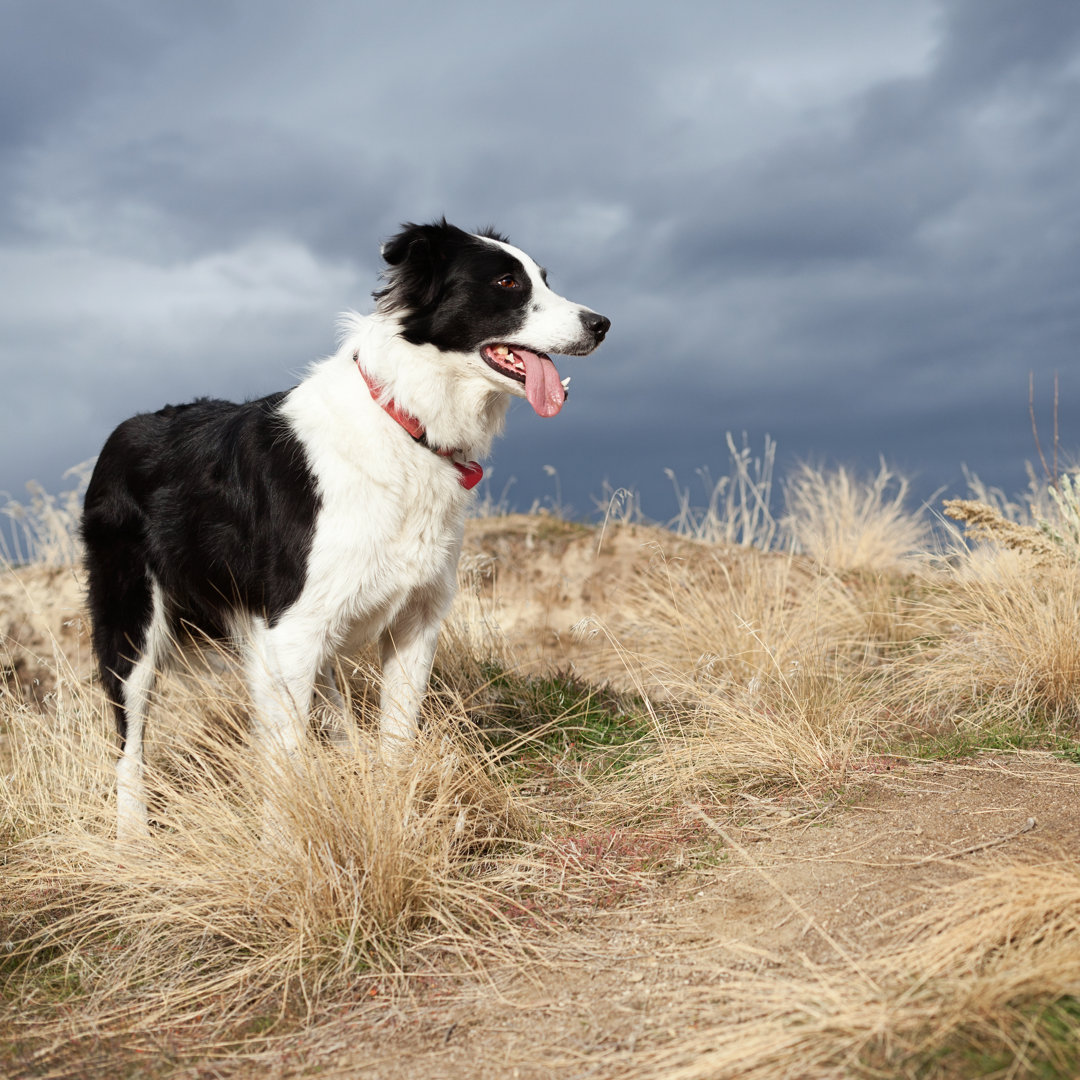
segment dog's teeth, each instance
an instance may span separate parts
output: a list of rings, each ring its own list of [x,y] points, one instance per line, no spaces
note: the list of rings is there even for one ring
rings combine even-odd
[[[564,391],[568,390],[571,379],[569,376],[561,380],[561,383],[564,389]]]
[[[502,357],[506,357],[510,351],[506,345],[499,345],[494,350],[495,355]]]

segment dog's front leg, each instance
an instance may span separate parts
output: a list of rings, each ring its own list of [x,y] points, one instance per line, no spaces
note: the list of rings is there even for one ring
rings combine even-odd
[[[346,703],[338,687],[335,672],[335,659],[331,656],[323,664],[316,678],[315,687],[315,713],[319,729],[330,744],[340,751],[348,751],[352,748],[350,735],[354,733],[349,722]]]
[[[384,760],[397,764],[407,762],[418,730],[418,720],[436,649],[441,619],[432,606],[424,604],[408,610],[380,636],[380,652],[382,671],[382,687],[380,705],[380,748]]]
[[[323,660],[323,636],[303,618],[286,616],[271,629],[261,620],[256,621],[247,643],[246,676],[254,710],[254,736],[267,767],[270,784],[268,799],[271,803],[275,795],[276,778],[287,780],[287,774],[294,766],[299,747],[306,734],[316,676]]]

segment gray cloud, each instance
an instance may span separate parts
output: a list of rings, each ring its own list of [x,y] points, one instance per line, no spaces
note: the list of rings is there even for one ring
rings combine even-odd
[[[584,511],[603,480],[640,487],[662,515],[669,486],[662,469],[725,465],[724,430],[776,435],[783,453],[875,465],[880,453],[919,472],[923,491],[958,482],[961,460],[1005,486],[1022,484],[1022,457],[1033,452],[1027,421],[1027,371],[1046,395],[1056,368],[1068,403],[1078,325],[1080,211],[1074,193],[1080,158],[1080,9],[1065,0],[967,0],[954,2],[690,3],[676,6],[550,3],[527,11],[488,4],[191,4],[170,8],[54,1],[15,9],[0,48],[0,347],[4,368],[0,488],[17,489],[30,476],[54,484],[62,468],[95,452],[110,427],[132,411],[204,393],[244,397],[289,384],[310,360],[332,348],[336,312],[366,305],[378,271],[377,244],[403,220],[446,215],[466,228],[493,222],[549,265],[557,288],[611,315],[615,330],[597,358],[564,361],[575,392],[556,423],[516,409],[493,463],[497,478],[515,474],[522,505],[551,490],[543,465],[558,467],[564,496]]]

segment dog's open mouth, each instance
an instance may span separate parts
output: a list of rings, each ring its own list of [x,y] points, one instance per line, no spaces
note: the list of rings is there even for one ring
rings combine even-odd
[[[517,345],[501,344],[485,346],[480,352],[486,363],[500,374],[524,384],[527,398],[536,413],[543,417],[553,417],[560,411],[566,399],[568,378],[565,383],[561,382],[556,367],[547,354],[540,352],[534,352]]]

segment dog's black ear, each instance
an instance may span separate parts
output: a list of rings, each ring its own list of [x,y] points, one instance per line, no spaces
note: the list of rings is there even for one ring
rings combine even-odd
[[[414,246],[418,248],[426,247],[426,241],[425,232],[428,227],[411,223],[404,223],[399,233],[384,243],[381,248],[381,254],[386,263],[390,266],[398,266],[408,258]]]
[[[436,302],[441,290],[444,270],[449,261],[450,248],[466,237],[465,233],[443,220],[439,222],[423,225],[405,222],[400,232],[382,245],[381,254],[388,267],[383,273],[388,285],[374,294],[381,310],[388,310],[406,308],[416,311]]]
[[[467,234],[447,222],[444,216],[440,221],[422,225],[404,222],[400,232],[382,245],[381,254],[389,266],[398,266],[410,259],[438,261],[444,258],[448,247],[467,238]]]

